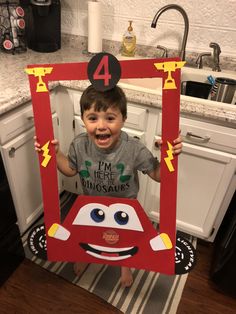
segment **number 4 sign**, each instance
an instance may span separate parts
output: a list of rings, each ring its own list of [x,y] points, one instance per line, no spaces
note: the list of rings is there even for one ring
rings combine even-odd
[[[29,65],[26,70],[29,78],[37,137],[42,146],[39,158],[44,207],[44,221],[45,225],[37,227],[30,232],[28,239],[29,247],[34,254],[48,259],[52,261],[80,261],[96,263],[105,263],[151,270],[168,274],[185,273],[191,270],[195,263],[195,252],[191,244],[186,240],[176,236],[176,209],[178,156],[172,155],[172,143],[179,133],[180,79],[180,70],[184,63],[177,58],[165,59],[117,60],[113,55],[106,53],[101,53],[92,58],[90,62],[57,64]],[[89,79],[96,90],[103,91],[111,89],[117,84],[120,78],[152,78],[157,77],[162,78],[162,137],[163,143],[161,152],[160,222],[158,232],[153,227],[137,200],[106,197],[79,196],[73,205],[64,222],[60,221],[60,209],[57,180],[57,171],[55,151],[51,141],[54,137],[52,124],[48,86],[48,81],[81,80]],[[39,243],[43,237],[46,242],[46,246]]]
[[[97,90],[104,91],[111,89],[117,84],[121,76],[121,69],[119,61],[112,55],[107,53],[99,53],[92,58],[88,65],[88,77],[91,83]]]

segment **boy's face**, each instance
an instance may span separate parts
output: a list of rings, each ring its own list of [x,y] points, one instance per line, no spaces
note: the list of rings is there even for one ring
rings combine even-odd
[[[119,109],[114,107],[107,108],[107,111],[95,111],[93,104],[90,109],[84,111],[83,116],[83,121],[85,125],[88,134],[97,147],[106,149],[115,147],[119,140],[120,133],[125,121]]]

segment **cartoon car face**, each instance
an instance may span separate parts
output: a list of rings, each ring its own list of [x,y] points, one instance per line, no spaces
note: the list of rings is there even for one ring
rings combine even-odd
[[[114,244],[119,242],[119,235],[114,229],[118,228],[122,228],[124,230],[134,230],[143,232],[143,228],[133,207],[129,205],[122,203],[116,203],[109,206],[99,203],[90,203],[85,205],[80,209],[73,222],[73,225],[82,225],[94,227],[101,227],[108,228],[108,230],[103,232],[103,238],[106,243],[110,244]],[[138,250],[138,246],[113,248],[105,246],[95,245],[91,243],[80,243],[81,248],[82,248],[89,254],[94,257],[106,260],[110,260],[115,261],[125,259],[136,254]]]
[[[58,260],[95,262],[115,264],[119,263],[132,264],[137,262],[143,265],[139,268],[144,268],[151,254],[156,256],[165,251],[172,249],[172,244],[168,235],[164,233],[159,234],[147,217],[139,202],[136,200],[121,199],[109,197],[99,197],[79,196],[70,211],[63,224],[57,223],[52,224],[48,231],[48,243],[53,256]]]

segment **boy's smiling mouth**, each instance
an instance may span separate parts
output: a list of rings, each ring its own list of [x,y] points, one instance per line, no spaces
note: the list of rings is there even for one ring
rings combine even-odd
[[[97,144],[99,146],[105,147],[110,146],[111,142],[111,134],[105,133],[107,134],[95,134],[96,145]]]
[[[96,139],[101,140],[105,140],[111,137],[111,135],[109,134],[97,134],[95,135]]]

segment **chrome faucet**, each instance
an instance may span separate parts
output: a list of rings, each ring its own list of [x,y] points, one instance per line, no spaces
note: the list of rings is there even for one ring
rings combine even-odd
[[[212,71],[216,71],[219,72],[221,71],[220,64],[219,56],[221,52],[221,48],[220,48],[219,44],[215,43],[216,42],[211,42],[209,46],[209,47],[213,48],[213,66]]]
[[[211,56],[211,53],[205,52],[204,53],[200,53],[197,58],[196,62],[198,69],[202,69],[203,67],[203,57],[210,56]]]
[[[170,4],[163,7],[159,10],[158,11],[154,17],[151,26],[152,28],[156,28],[156,25],[158,20],[162,13],[170,9],[174,9],[180,12],[184,19],[185,29],[184,27],[184,32],[181,49],[179,55],[182,61],[183,60],[184,62],[185,58],[185,52],[188,34],[189,28],[189,22],[187,14],[184,9],[180,6],[175,4]]]
[[[164,58],[167,58],[168,56],[168,52],[166,47],[159,45],[158,44],[156,48],[162,51],[162,56],[160,57]]]

